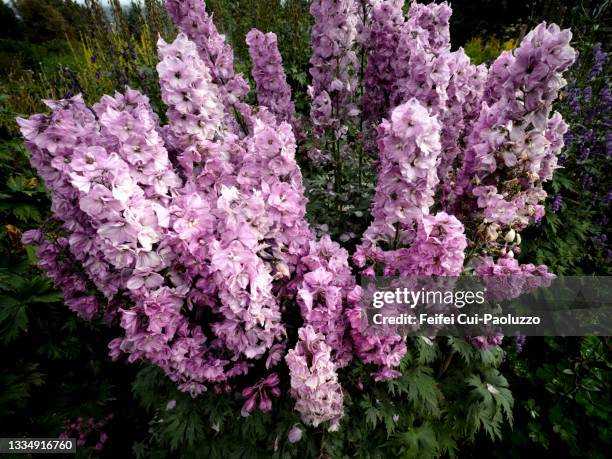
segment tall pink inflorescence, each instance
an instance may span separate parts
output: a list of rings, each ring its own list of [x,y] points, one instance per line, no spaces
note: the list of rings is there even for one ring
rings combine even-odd
[[[462,49],[454,52],[450,51],[449,19],[452,11],[447,3],[424,5],[414,1],[410,8],[407,21],[401,26],[393,59],[394,77],[390,98],[391,108],[404,102],[413,97],[420,101],[433,115],[437,115],[442,128],[441,135],[442,148],[437,170],[440,183],[440,198],[442,207],[446,208],[448,202],[451,198],[454,181],[453,169],[462,158],[461,140],[478,112],[487,73],[486,66],[473,66]]]
[[[442,146],[442,153],[437,172],[441,183],[439,191],[442,208],[448,208],[452,199],[457,167],[463,159],[463,148],[462,141],[469,133],[474,121],[479,113],[485,87],[485,83],[488,73],[487,68],[483,65],[476,66],[471,63],[462,48],[449,54],[449,65],[450,77],[447,89],[447,98],[446,109],[441,115],[440,121],[443,127],[441,136]]]
[[[373,277],[377,265],[381,266],[385,275],[394,275],[400,267],[401,247],[409,244],[415,239],[416,225],[424,215],[428,215],[438,181],[436,167],[440,150],[440,126],[435,116],[430,116],[429,112],[414,98],[393,110],[389,121],[385,120],[380,124],[378,141],[380,156],[378,179],[372,214],[375,219],[364,234],[362,243],[352,258],[357,266],[364,269],[361,274]],[[362,312],[359,302],[360,289],[354,292],[357,298],[349,314],[355,348],[362,361],[382,366],[376,379],[388,379],[400,375],[390,367],[398,365],[406,350],[404,341],[401,337],[389,336],[363,336],[362,331]]]
[[[366,120],[377,123],[386,116],[391,106],[391,92],[396,79],[394,64],[401,31],[404,21],[402,9],[404,4],[404,0],[384,0],[373,4],[363,38],[363,46],[368,50],[368,58],[364,76],[364,94],[362,102],[363,115]]]
[[[451,76],[450,67],[450,47],[449,20],[452,9],[445,3],[424,5],[414,1],[411,5],[408,15],[408,19],[401,28],[394,64],[395,72],[395,80],[391,97],[392,107],[399,105],[413,97],[417,99],[430,110],[432,114],[439,114],[443,112],[447,98],[446,90]]]
[[[291,98],[291,89],[288,83],[282,65],[282,59],[278,48],[277,37],[273,32],[265,33],[253,28],[246,36],[246,42],[249,48],[249,53],[253,64],[252,75],[256,84],[258,105],[267,107],[279,122],[284,121],[292,125],[296,134],[304,136],[295,114],[295,106]]]
[[[221,99],[224,106],[227,118],[235,132],[245,134],[249,126],[251,111],[249,105],[243,101],[249,91],[248,84],[242,75],[235,72],[232,48],[225,41],[225,37],[219,33],[213,21],[213,17],[206,12],[205,0],[165,0],[166,9],[180,32],[184,33],[196,46],[201,59],[207,67],[211,75],[213,83],[218,86]]]
[[[329,423],[328,431],[338,431],[340,420],[344,414],[343,402],[344,398],[336,371],[336,366],[331,357],[331,348],[326,343],[323,335],[315,332],[312,326],[308,325],[299,329],[299,338],[295,349],[290,350],[285,358],[290,374],[291,393],[296,400],[296,409],[300,414],[304,423],[315,426],[325,422]]]
[[[527,35],[515,53],[513,58],[507,54],[502,55],[494,66],[493,79],[502,83],[502,89],[493,94],[488,83],[486,97],[493,105],[483,104],[480,115],[467,141],[464,165],[458,177],[456,194],[464,196],[457,203],[458,212],[471,212],[475,206],[487,223],[519,231],[523,229],[530,223],[541,219],[544,212],[542,203],[546,195],[541,184],[550,178],[556,164],[556,157],[562,145],[562,134],[566,128],[558,113],[549,118],[552,103],[565,83],[561,75],[574,61],[575,53],[569,44],[572,34],[567,30],[562,31],[555,25],[541,24]]]
[[[309,88],[309,94],[312,100],[311,117],[315,136],[320,137],[327,131],[332,141],[346,136],[344,121],[356,116],[359,112],[353,99],[357,85],[355,70],[357,66],[357,58],[353,48],[357,31],[357,14],[355,0],[313,0],[310,10],[315,22],[312,31],[312,53],[310,74],[312,78],[312,84]]]
[[[380,154],[380,161],[376,191],[372,213],[374,220],[364,234],[362,249],[366,252],[365,256],[377,259],[377,248],[383,243],[386,250],[394,250],[399,243],[408,243],[414,235],[414,224],[422,215],[427,214],[434,201],[434,194],[438,182],[436,167],[441,150],[440,137],[440,125],[435,116],[431,116],[423,105],[414,98],[393,110],[389,119],[382,122],[378,130],[378,143]],[[365,266],[365,260],[356,258],[358,266]],[[359,249],[357,254],[362,255]]]

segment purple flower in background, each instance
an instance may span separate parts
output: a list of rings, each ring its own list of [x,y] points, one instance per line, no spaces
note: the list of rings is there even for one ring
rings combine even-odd
[[[521,353],[523,351],[523,347],[526,341],[527,336],[522,335],[518,335],[515,339],[515,350],[517,353]]]
[[[67,418],[64,422],[64,431],[59,435],[59,439],[77,438],[77,446],[82,447],[93,445],[95,451],[100,452],[103,450],[108,438],[108,434],[103,430],[114,415],[111,414],[97,421],[91,417],[87,418],[79,417],[72,421]]]
[[[590,79],[592,80],[596,79],[603,70],[604,65],[607,59],[608,54],[602,51],[601,43],[596,43],[593,49],[593,53],[594,63],[589,75]]]
[[[551,206],[551,209],[553,213],[557,213],[560,209],[562,204],[562,195],[559,193],[554,196]]]
[[[581,151],[580,155],[578,159],[578,162],[581,163],[585,162],[589,157],[591,152],[590,148],[586,147],[584,147]]]
[[[242,74],[235,73],[233,51],[225,41],[225,37],[219,33],[213,21],[213,17],[206,12],[205,0],[165,0],[166,9],[180,32],[184,33],[196,46],[201,59],[210,73],[213,82],[217,88],[226,113],[226,118],[235,132],[244,133],[244,127],[241,123],[250,123],[250,107],[242,101],[250,90]],[[237,121],[234,112],[240,115],[243,121]]]
[[[384,0],[373,5],[362,39],[365,48],[369,51],[367,64],[364,77],[364,94],[362,103],[364,118],[374,122],[379,122],[388,112],[391,103],[389,96],[396,78],[394,66],[399,39],[404,20],[402,9],[404,0]]]

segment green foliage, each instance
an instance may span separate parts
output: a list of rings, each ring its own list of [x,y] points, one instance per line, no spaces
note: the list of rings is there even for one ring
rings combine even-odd
[[[514,49],[517,45],[517,41],[513,39],[502,41],[495,37],[489,37],[485,39],[478,37],[474,37],[464,45],[464,50],[474,64],[479,64],[493,61],[504,51],[509,51]]]
[[[104,94],[111,94],[127,85],[144,93],[150,97],[152,106],[162,117],[166,109],[161,101],[159,85],[155,68],[157,61],[157,40],[160,35],[167,40],[172,38],[175,32],[160,0],[148,0],[145,7],[133,7],[126,11],[122,9],[119,2],[112,2],[111,19],[98,0],[88,0],[89,9],[82,10],[82,6],[61,1],[53,7],[70,18],[78,20],[72,33],[62,35],[62,39],[48,39],[41,43],[33,43],[29,41],[0,40],[0,63],[6,60],[7,64],[0,72],[6,73],[6,78],[0,80],[0,132],[4,131],[10,135],[18,135],[14,117],[27,115],[45,110],[42,99],[58,99],[81,93],[87,102],[94,103]],[[22,0],[26,2],[43,0]]]
[[[134,396],[151,416],[148,437],[134,446],[136,457],[165,457],[176,454],[180,457],[301,457],[320,457],[322,453],[334,457],[437,457],[443,454],[454,455],[459,444],[474,437],[482,428],[493,437],[499,438],[504,421],[511,421],[513,400],[506,381],[496,368],[501,362],[501,350],[479,351],[459,343],[466,341],[450,338],[433,341],[422,338],[409,339],[410,352],[401,363],[402,376],[392,381],[375,383],[371,379],[372,367],[356,364],[341,371],[340,377],[345,393],[345,414],[339,431],[334,433],[303,426],[293,407],[294,401],[286,395],[274,401],[272,413],[263,414],[258,412],[241,419],[240,410],[244,401],[233,393],[221,395],[206,393],[194,399],[178,390],[157,368],[147,367],[140,371],[133,385]],[[295,424],[303,431],[302,441],[294,445],[289,444],[287,434]],[[360,391],[358,381],[364,381],[368,386]]]
[[[581,338],[529,338],[521,355],[510,349],[503,373],[510,374],[510,384],[520,396],[514,412],[516,420],[514,429],[504,432],[504,442],[489,447],[495,447],[499,457],[516,458],[524,456],[525,452],[542,456],[603,458],[612,445],[612,418],[609,387],[612,382],[610,340],[606,338],[585,337]]]
[[[57,38],[62,38],[68,33],[69,27],[66,20],[58,10],[45,0],[14,0],[13,3],[17,11],[27,38],[30,41],[42,42]]]

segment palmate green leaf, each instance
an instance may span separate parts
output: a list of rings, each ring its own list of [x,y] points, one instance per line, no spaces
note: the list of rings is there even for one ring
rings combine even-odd
[[[420,366],[406,371],[400,378],[406,390],[407,399],[420,411],[435,417],[440,415],[439,401],[442,397],[442,393],[438,387],[437,381],[433,377],[433,371],[432,367]]]
[[[414,427],[406,432],[403,432],[397,435],[396,442],[400,444],[401,457],[410,458],[433,458],[438,456],[436,436],[434,430],[427,421],[420,426]]]
[[[10,271],[6,269],[0,269],[0,290],[11,292],[15,292],[22,289],[26,281],[24,277],[20,275]]]
[[[165,437],[169,439],[169,446],[172,451],[176,451],[185,446],[191,448],[197,443],[198,439],[205,437],[205,428],[204,423],[206,420],[198,410],[194,403],[177,403],[176,408],[163,414],[162,428],[162,432]]]
[[[373,429],[378,425],[379,421],[383,421],[383,414],[378,406],[373,405],[372,401],[369,395],[365,395],[363,399],[359,403],[360,408],[362,409],[365,415],[365,423]]]
[[[41,216],[40,212],[36,206],[31,204],[23,203],[16,203],[11,209],[14,216],[18,219],[23,222],[30,222],[28,221],[41,222]]]
[[[418,355],[418,360],[419,364],[424,365],[432,363],[437,357],[439,348],[435,340],[431,340],[425,337],[418,337],[411,342],[416,348]]]
[[[396,425],[393,416],[396,414],[388,411],[385,411],[383,415],[383,419],[387,433],[388,435],[393,433],[395,431]]]
[[[465,339],[454,337],[448,337],[448,343],[453,351],[459,354],[466,363],[469,364],[473,361],[477,354],[477,352],[470,343],[468,343]]]
[[[472,436],[481,428],[483,428],[487,435],[493,440],[501,438],[501,421],[492,407],[486,403],[474,403],[469,406],[468,409],[467,417],[471,424],[472,431],[468,433]]]
[[[33,266],[35,266],[39,261],[38,257],[37,256],[37,252],[38,248],[34,246],[28,245],[23,247],[26,253],[28,262]]]
[[[134,442],[134,443],[132,447],[132,452],[136,458],[140,459],[141,458],[143,459],[150,456],[146,455],[148,454],[148,449],[146,445],[142,442]]]
[[[50,292],[32,296],[28,298],[28,301],[35,303],[52,303],[62,301],[63,298],[61,292],[57,291],[50,291]]]
[[[145,409],[150,410],[159,403],[159,399],[165,396],[168,401],[170,399],[167,393],[169,388],[167,379],[160,368],[153,365],[148,365],[141,369],[137,374],[132,386],[132,392],[136,398]]]
[[[452,458],[456,457],[457,451],[458,450],[457,443],[452,436],[458,432],[452,432],[451,430],[444,428],[442,424],[438,423],[439,424],[434,424],[434,430],[436,435],[438,454],[446,456]]]
[[[557,172],[554,177],[553,184],[553,190],[558,193],[562,188],[569,191],[576,191],[577,189],[575,181],[568,177],[564,174],[560,172]]]
[[[379,418],[381,414],[378,409],[372,406],[369,406],[365,411],[365,420],[373,429],[377,426]]]
[[[5,345],[17,338],[21,332],[26,330],[29,323],[26,309],[26,305],[23,304],[16,298],[4,295],[0,295],[0,338]]]
[[[0,412],[7,414],[11,412],[14,407],[18,407],[24,404],[28,399],[32,386],[41,386],[44,382],[43,374],[39,370],[39,363],[24,363],[18,362],[15,367],[3,369],[0,373],[0,386],[2,389],[0,392]]]
[[[481,426],[485,431],[492,439],[501,438],[501,426],[504,420],[504,414],[511,426],[513,421],[512,412],[512,408],[514,401],[513,397],[508,387],[507,381],[495,368],[490,368],[485,370],[482,376],[478,374],[472,374],[466,377],[465,381],[469,386],[473,388],[470,392],[470,396],[471,404],[469,405],[468,416],[472,429],[471,434],[475,433]]]
[[[503,350],[500,347],[494,346],[482,350],[478,350],[474,349],[474,350],[480,357],[482,363],[486,366],[498,366],[501,362],[503,354]]]
[[[61,301],[62,297],[61,293],[53,288],[51,280],[45,276],[40,275],[24,276],[2,269],[0,272],[0,289],[10,293],[10,296],[2,297],[4,301],[0,301],[0,308],[5,301],[10,307],[13,302],[8,298],[12,298],[17,301],[26,306],[37,303],[52,303]]]
[[[19,300],[13,297],[4,295],[0,295],[0,322],[6,319],[11,316],[13,309],[17,307],[21,304]]]

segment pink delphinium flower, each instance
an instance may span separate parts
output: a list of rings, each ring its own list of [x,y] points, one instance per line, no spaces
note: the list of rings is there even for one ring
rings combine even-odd
[[[336,367],[331,358],[331,349],[326,343],[323,335],[315,332],[312,327],[307,325],[301,328],[298,333],[299,339],[294,349],[289,350],[285,359],[290,372],[291,388],[291,394],[296,401],[295,408],[301,414],[302,422],[315,427],[324,422],[329,422],[328,431],[335,431],[339,429],[340,420],[344,414],[343,405],[343,395],[336,371]]]
[[[440,141],[440,124],[415,98],[393,110],[390,120],[385,120],[380,124],[378,141],[380,156],[380,163],[376,191],[372,213],[374,220],[364,234],[362,246],[357,252],[363,254],[361,260],[355,260],[358,266],[365,266],[367,257],[372,261],[385,257],[381,252],[377,254],[377,245],[384,244],[387,250],[396,250],[398,243],[408,242],[415,222],[420,216],[429,212],[429,208],[433,203],[433,198],[438,181],[436,167],[441,148]]]
[[[314,132],[317,137],[322,135],[325,131],[331,129],[333,138],[342,137],[341,127],[344,120],[356,115],[358,111],[352,100],[356,89],[357,83],[353,71],[357,64],[356,55],[352,48],[357,34],[356,26],[357,22],[356,7],[354,0],[314,0],[311,5],[310,11],[315,21],[312,31],[312,52],[310,73],[312,77],[312,85],[309,89],[309,94],[312,100],[311,118],[314,124]]]
[[[539,220],[543,215],[542,202],[546,196],[541,184],[550,177],[561,144],[560,135],[565,127],[558,114],[549,119],[552,102],[565,83],[560,74],[573,63],[576,54],[569,44],[571,34],[568,30],[562,31],[555,25],[546,26],[544,22],[527,35],[512,56],[505,54],[498,59],[499,63],[494,64],[492,76],[495,82],[487,83],[488,88],[500,83],[503,90],[496,90],[494,95],[487,89],[485,98],[493,105],[484,104],[479,117],[468,139],[463,167],[458,177],[456,193],[460,196],[457,207],[466,205],[465,200],[471,196],[477,198],[477,204],[487,221],[520,231],[530,223]],[[490,179],[495,172],[496,181]]]
[[[255,81],[258,101],[259,105],[267,107],[276,118],[278,122],[284,121],[292,125],[298,139],[304,136],[295,115],[295,107],[291,97],[291,89],[287,81],[282,65],[282,58],[278,49],[276,34],[270,32],[265,34],[257,29],[253,29],[246,35],[246,40],[253,65],[252,74]]]
[[[373,4],[369,20],[366,25],[365,35],[362,39],[363,45],[368,50],[368,60],[364,76],[364,93],[362,104],[364,118],[372,122],[377,123],[386,116],[391,107],[390,94],[396,77],[394,67],[399,39],[404,20],[402,9],[404,0],[384,0]]]
[[[229,124],[235,133],[246,134],[245,128],[250,124],[251,111],[249,106],[243,101],[249,90],[248,85],[242,75],[235,72],[232,48],[225,41],[225,37],[218,32],[211,15],[207,13],[204,0],[165,0],[166,9],[180,32],[184,33],[197,47],[200,57],[210,72],[214,84],[218,87],[221,99],[225,108],[226,118]]]

